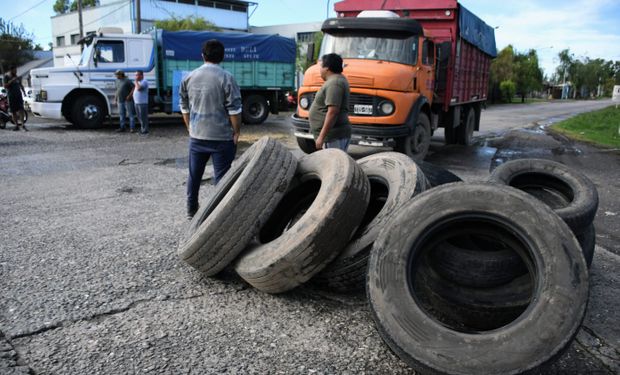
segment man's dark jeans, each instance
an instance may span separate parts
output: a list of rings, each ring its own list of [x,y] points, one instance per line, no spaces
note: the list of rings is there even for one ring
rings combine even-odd
[[[208,161],[211,156],[213,157],[214,178],[214,183],[217,184],[229,169],[236,153],[236,146],[232,140],[228,141],[213,141],[190,138],[189,145],[189,174],[187,186],[187,206],[188,210],[195,210],[198,206],[198,200],[200,185],[205,168]]]

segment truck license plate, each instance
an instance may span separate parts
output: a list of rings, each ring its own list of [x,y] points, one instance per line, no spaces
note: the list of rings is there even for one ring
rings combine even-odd
[[[373,113],[373,106],[371,105],[354,104],[354,114],[372,115]]]

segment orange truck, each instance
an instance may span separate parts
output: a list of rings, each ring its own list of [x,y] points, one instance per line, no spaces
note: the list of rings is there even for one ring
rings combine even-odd
[[[479,129],[481,109],[486,99],[491,59],[496,56],[494,29],[454,0],[343,0],[334,5],[338,17],[325,20],[322,26],[323,38],[320,54],[337,53],[344,59],[344,73],[350,84],[349,118],[353,128],[351,143],[365,146],[392,147],[416,160],[422,160],[427,154],[433,132],[440,127],[444,128],[446,144],[470,144],[475,130]],[[315,64],[305,72],[303,84],[298,91],[298,106],[292,121],[299,147],[306,153],[315,151],[314,141],[309,128],[308,115],[313,98],[322,85],[319,64]]]

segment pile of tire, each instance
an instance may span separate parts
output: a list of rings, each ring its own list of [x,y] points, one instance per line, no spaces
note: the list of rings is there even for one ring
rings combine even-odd
[[[242,279],[265,293],[282,293],[310,281],[329,290],[346,291],[365,289],[381,337],[396,354],[418,371],[437,373],[519,373],[547,365],[569,345],[584,317],[588,291],[588,271],[594,248],[593,220],[598,203],[595,187],[588,179],[562,165],[545,160],[512,161],[497,168],[486,183],[468,184],[448,171],[424,162],[417,164],[403,154],[390,152],[375,154],[356,161],[340,150],[322,150],[296,159],[283,145],[266,137],[255,143],[236,161],[188,227],[179,244],[178,255],[185,262],[210,277],[231,266]]]

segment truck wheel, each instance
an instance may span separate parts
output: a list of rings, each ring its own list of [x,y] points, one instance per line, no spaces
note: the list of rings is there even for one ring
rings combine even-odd
[[[588,271],[578,243],[567,226],[552,210],[521,191],[504,186],[479,183],[475,184],[450,184],[428,190],[404,204],[395,214],[374,243],[369,262],[367,285],[367,294],[372,314],[382,338],[398,356],[420,373],[464,374],[510,374],[534,372],[561,355],[570,345],[581,325],[586,310],[588,295]],[[533,285],[529,304],[519,316],[502,326],[480,331],[442,321],[439,313],[426,306],[417,289],[425,286],[419,279],[424,257],[433,250],[436,243],[450,239],[455,230],[467,229],[475,233],[481,228],[492,231],[497,238],[509,238],[519,244],[519,254],[527,265]]]
[[[243,99],[243,109],[242,116],[244,124],[260,124],[264,122],[268,116],[269,112],[269,107],[267,101],[263,96],[259,95],[251,95]]]
[[[105,115],[105,107],[100,99],[92,95],[87,95],[82,97],[77,98],[73,105],[71,117],[75,125],[80,128],[91,129],[100,127],[102,125]]]
[[[307,154],[309,154],[317,151],[316,146],[314,139],[303,138],[297,137],[297,143],[301,150]]]
[[[508,185],[526,192],[552,208],[568,225],[576,235],[584,233],[592,223],[597,210],[599,201],[596,187],[592,181],[581,173],[560,163],[544,159],[517,159],[505,163],[497,167],[490,175],[489,182]]]
[[[424,159],[429,149],[431,137],[430,120],[426,114],[421,112],[418,116],[417,122],[411,135],[397,139],[396,147],[397,151],[405,154],[412,158],[415,161],[420,161]]]
[[[470,107],[467,112],[465,120],[456,130],[456,136],[458,144],[468,146],[472,144],[473,136],[474,131],[476,122],[476,114],[474,108]]]
[[[247,282],[259,290],[269,293],[280,293],[294,288],[306,282],[330,263],[347,244],[361,222],[369,202],[370,190],[369,182],[361,168],[350,156],[338,149],[326,149],[304,156],[299,160],[292,189],[288,191],[259,233],[257,246],[245,252],[239,259],[235,267],[236,272]]]
[[[362,158],[357,162],[368,178],[370,183],[370,202],[358,231],[339,256],[314,278],[317,284],[324,285],[328,290],[349,291],[363,289],[365,285],[366,273],[368,259],[372,245],[378,234],[390,219],[392,213],[412,197],[427,189],[428,183],[421,170],[409,157],[400,153],[392,152],[383,152]]]
[[[217,274],[236,258],[259,231],[261,226],[276,207],[283,196],[295,172],[297,162],[293,155],[280,143],[267,137],[263,137],[246,150],[232,165],[230,169],[218,184],[206,205],[197,212],[179,244],[178,255],[185,262],[208,276]]]

